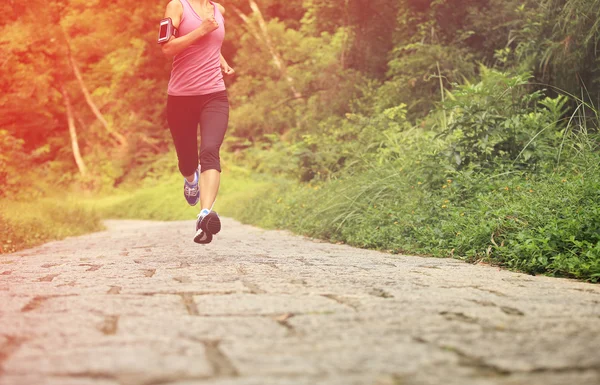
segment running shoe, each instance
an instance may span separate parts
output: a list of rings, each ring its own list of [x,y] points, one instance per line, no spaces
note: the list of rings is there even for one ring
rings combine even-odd
[[[211,242],[214,234],[217,234],[221,229],[221,223],[217,213],[213,211],[206,213],[204,209],[198,216],[196,224],[196,233],[194,238],[194,242],[202,244],[206,244]]]
[[[196,234],[194,238],[194,242],[200,244],[207,244],[211,242],[212,242],[213,237],[211,233],[207,233],[201,230],[197,230]]]
[[[195,174],[196,183],[190,183],[184,177],[184,196],[186,200],[190,206],[195,206],[199,201],[200,198],[199,185],[200,172],[196,169]]]

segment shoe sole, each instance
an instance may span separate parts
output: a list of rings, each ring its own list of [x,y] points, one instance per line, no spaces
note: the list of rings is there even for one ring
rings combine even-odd
[[[203,220],[200,226],[202,230],[203,230],[207,233],[212,235],[217,234],[220,232],[221,228],[221,222],[217,214],[213,212],[210,212]]]
[[[196,234],[194,238],[194,242],[200,244],[207,244],[211,242],[213,238],[212,234],[205,232],[201,229],[199,229],[196,233]]]

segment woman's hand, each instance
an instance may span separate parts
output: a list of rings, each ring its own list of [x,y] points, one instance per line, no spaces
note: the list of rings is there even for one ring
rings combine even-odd
[[[191,32],[183,36],[177,38],[173,37],[167,42],[162,45],[162,50],[166,57],[171,58],[180,53],[199,39],[207,35],[218,28],[218,24],[214,17],[209,17],[202,21],[201,25]],[[183,6],[179,0],[171,0],[166,9],[165,18],[170,16],[176,29],[179,28],[183,11]]]
[[[202,35],[206,35],[210,33],[218,28],[218,24],[216,20],[212,15],[211,17],[204,19],[201,24],[199,28],[202,30]]]
[[[227,63],[222,63],[221,66],[222,72],[226,75],[232,75],[235,73],[234,69],[230,67]]]
[[[220,56],[220,66],[223,73],[223,74],[228,75],[233,75],[235,72],[228,64],[222,54]]]

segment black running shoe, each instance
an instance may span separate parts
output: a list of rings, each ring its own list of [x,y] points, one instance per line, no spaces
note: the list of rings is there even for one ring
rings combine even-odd
[[[199,214],[196,224],[196,233],[194,238],[194,242],[202,244],[206,244],[211,242],[214,234],[217,234],[221,229],[221,223],[217,213],[212,211],[205,215]]]
[[[207,244],[211,242],[213,238],[212,234],[208,233],[207,233],[201,230],[197,230],[194,238],[194,242],[200,244]]]
[[[212,211],[205,216],[201,220],[199,225],[202,230],[213,235],[218,234],[221,229],[221,222],[219,217],[217,213]]]

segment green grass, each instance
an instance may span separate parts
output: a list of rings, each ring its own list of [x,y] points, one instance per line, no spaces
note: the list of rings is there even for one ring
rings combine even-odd
[[[388,166],[364,174],[326,183],[320,186],[304,186],[288,181],[278,181],[267,192],[230,208],[229,213],[237,219],[267,228],[284,228],[306,235],[334,241],[340,241],[359,247],[380,249],[393,252],[458,258],[472,262],[483,261],[529,273],[578,278],[595,282],[600,281],[600,175],[547,176],[534,178],[523,175],[494,179],[460,176],[440,186],[428,186]]]
[[[199,211],[199,206],[191,207],[185,203],[182,191],[182,178],[177,174],[173,174],[171,177],[156,181],[146,181],[144,185],[136,190],[120,192],[104,197],[86,200],[85,205],[100,214],[103,218],[126,219],[163,220],[165,221],[194,219]],[[240,169],[235,169],[234,171],[224,170],[222,174],[222,183],[219,194],[214,210],[225,215],[231,215],[232,211],[244,206],[244,202],[250,202],[258,196],[267,191],[272,184],[267,178],[259,178],[251,176],[248,172]]]
[[[32,203],[4,200],[0,205],[0,253],[8,253],[13,252],[49,241],[83,234],[103,229],[99,215],[76,201],[56,198],[45,198]]]
[[[55,192],[54,196],[37,200],[33,203],[21,202],[5,199],[0,205],[0,253],[8,253],[35,246],[45,242],[102,230],[101,219],[187,220],[194,219],[199,210],[186,204],[182,196],[182,180],[178,174],[174,173],[170,177],[157,180],[146,180],[137,190],[117,190],[110,194],[98,197],[80,198],[81,194],[76,195],[64,192]],[[223,183],[215,209],[227,216],[232,214],[232,208],[241,208],[245,206],[244,202],[249,202],[272,186],[268,179],[258,179],[247,172],[238,168],[233,171],[227,170],[223,172]]]
[[[550,175],[534,177],[523,174],[494,178],[465,174],[461,174],[439,186],[423,184],[412,175],[388,165],[360,174],[316,185],[303,184],[283,179],[252,175],[244,170],[224,171],[221,191],[215,209],[224,215],[265,228],[289,229],[297,233],[337,242],[341,241],[359,247],[385,250],[389,252],[459,258],[471,262],[482,261],[529,273],[569,277],[595,282],[600,281],[600,175]],[[14,202],[2,206],[0,218],[2,252],[9,252],[49,240],[100,230],[100,218],[112,218],[158,220],[192,220],[199,208],[186,206],[181,194],[181,178],[175,174],[161,181],[149,180],[140,189],[82,201],[47,199],[33,205]]]

